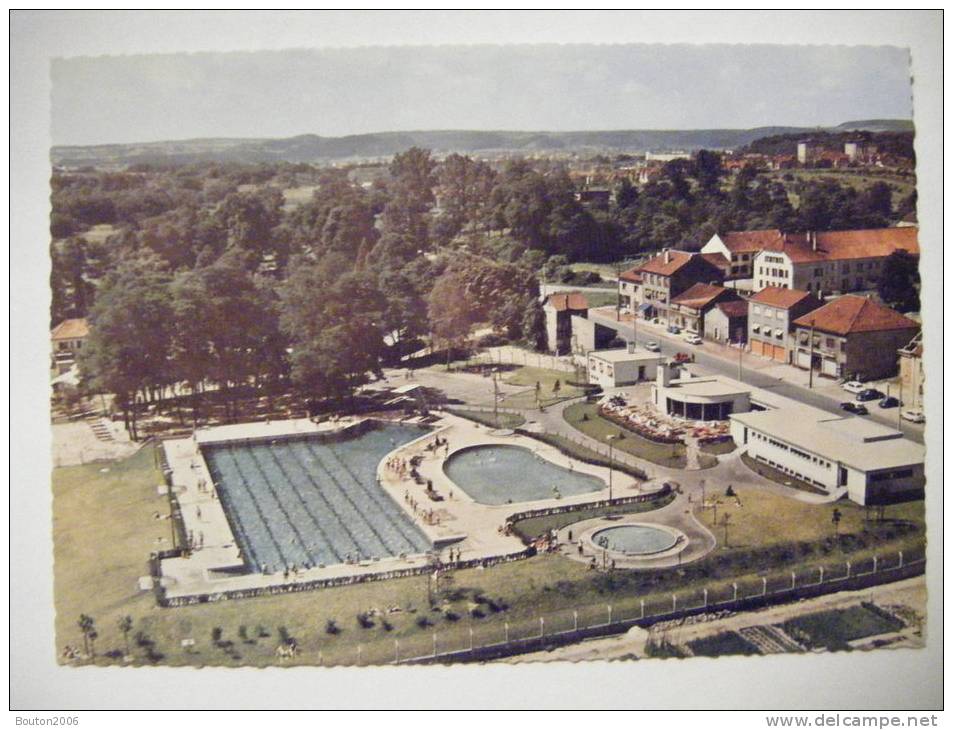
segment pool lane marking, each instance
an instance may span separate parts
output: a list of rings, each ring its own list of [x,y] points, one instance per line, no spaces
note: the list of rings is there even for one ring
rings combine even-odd
[[[408,526],[426,539],[426,535],[413,523],[405,519],[401,519],[402,515],[394,515],[387,511],[387,505],[391,504],[400,509],[389,493],[385,492],[382,486],[367,487],[353,472],[333,447],[329,447],[329,452],[345,471],[383,515],[394,528],[397,534],[397,539],[402,540],[404,545],[396,547],[397,552],[403,552],[399,547],[409,546],[409,552],[415,552],[419,550],[413,539],[410,538],[405,530]],[[382,503],[375,495],[375,491],[380,494],[386,502]],[[396,548],[390,548],[392,551]]]
[[[250,498],[253,505],[264,528],[276,550],[280,559],[286,566],[288,562],[281,548],[280,543],[275,537],[256,497],[248,482],[240,468],[238,460],[233,450],[233,444],[227,444],[224,449],[231,460],[239,480]],[[261,568],[261,563],[259,562],[259,571]]]
[[[360,556],[364,555],[361,543],[350,529],[348,523],[330,500],[314,477],[303,463],[296,447],[304,447],[305,442],[288,442],[288,452],[297,464],[301,472],[314,488],[314,493],[334,516],[352,545],[355,552]]]
[[[218,491],[226,520],[243,554],[248,556],[249,561],[256,570],[260,567],[253,545],[238,515],[238,507],[233,502],[233,497],[228,489],[223,489],[219,487]],[[207,455],[203,449],[202,454],[208,468],[213,485],[222,485],[226,480],[214,456],[214,447]]]
[[[319,539],[326,546],[327,550],[322,552],[328,552],[332,555],[336,561],[341,561],[342,557],[326,534],[307,502],[299,490],[297,485],[288,473],[281,461],[278,457],[276,452],[281,449],[283,454],[286,449],[284,444],[280,444],[274,449],[269,448],[267,452],[271,459],[293,491],[316,529]]]
[[[300,552],[303,552],[307,562],[312,562],[313,558],[305,540],[298,527],[279,498],[266,471],[265,471],[257,454],[258,449],[261,448],[268,451],[270,447],[266,444],[257,444],[249,446],[248,451],[258,471],[264,480],[267,488],[275,504],[284,516],[288,525],[294,533],[300,547]]]
[[[305,447],[314,457],[331,479],[334,485],[349,504],[361,522],[363,522],[380,544],[385,553],[390,553],[390,549],[371,521],[367,520],[357,505],[353,500],[339,480],[331,470],[314,446],[309,440],[304,442]],[[366,557],[373,557],[370,554]],[[370,550],[370,546],[366,549]]]

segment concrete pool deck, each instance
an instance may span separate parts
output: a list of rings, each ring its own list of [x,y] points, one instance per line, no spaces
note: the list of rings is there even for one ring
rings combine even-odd
[[[526,548],[520,538],[503,530],[508,518],[516,512],[608,500],[609,468],[574,461],[555,448],[525,436],[497,432],[452,414],[440,414],[430,431],[388,453],[377,466],[378,484],[426,535],[443,561],[451,548],[463,562],[516,554]],[[168,599],[286,586],[318,580],[365,576],[427,566],[430,560],[427,553],[302,569],[285,578],[284,571],[266,574],[244,572],[245,564],[201,451],[202,445],[344,431],[355,426],[364,419],[343,419],[318,423],[305,419],[262,423],[236,424],[197,431],[193,437],[163,443],[186,533],[191,535],[193,548],[187,556],[164,559],[161,563],[161,583]],[[521,446],[557,466],[598,477],[606,488],[574,496],[492,505],[476,502],[444,472],[443,463],[457,451],[479,445]],[[645,487],[628,475],[614,469],[612,494],[616,498],[637,495]],[[418,484],[409,475],[409,462],[413,457],[421,457],[417,470],[425,484]],[[403,476],[387,463],[402,459],[408,466]],[[431,448],[436,438],[448,441],[448,447]],[[427,496],[426,481],[431,481],[436,501]],[[644,521],[648,513],[638,515]]]

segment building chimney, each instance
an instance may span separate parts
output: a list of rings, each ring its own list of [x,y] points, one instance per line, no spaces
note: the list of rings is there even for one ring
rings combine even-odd
[[[816,252],[818,249],[817,239],[817,235],[816,231],[809,232],[809,236],[811,243],[812,250]]]
[[[634,354],[636,349],[636,343],[633,341],[629,341],[631,342],[627,342],[627,352],[630,354]]]
[[[669,264],[671,261],[671,255],[670,251],[668,248],[664,249],[663,250],[663,260],[665,264]]]

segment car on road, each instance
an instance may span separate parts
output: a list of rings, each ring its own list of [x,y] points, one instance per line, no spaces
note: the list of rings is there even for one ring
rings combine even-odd
[[[856,415],[868,415],[868,411],[866,407],[853,401],[847,401],[840,404],[841,409]]]
[[[649,341],[644,344],[644,348],[649,351],[654,352],[660,352],[660,346],[658,342],[654,341]]]
[[[878,404],[880,408],[894,408],[900,406],[901,402],[895,397],[891,396],[887,396],[880,400]]]
[[[907,410],[903,410],[900,415],[903,419],[913,423],[925,423],[925,417],[922,411],[914,409],[909,409]]]
[[[878,400],[884,398],[885,394],[878,390],[869,388],[863,390],[856,395],[856,401],[863,402]]]
[[[847,391],[853,393],[859,393],[865,389],[865,385],[861,382],[857,381],[848,381],[842,385],[842,388]]]
[[[674,325],[669,325],[666,331],[671,334],[680,334],[682,330],[678,327]]]
[[[702,345],[702,339],[698,335],[694,334],[690,334],[685,337],[685,341],[689,344],[694,345]]]
[[[674,355],[673,359],[675,363],[683,363],[691,361],[692,357],[690,354],[683,352],[678,352]]]

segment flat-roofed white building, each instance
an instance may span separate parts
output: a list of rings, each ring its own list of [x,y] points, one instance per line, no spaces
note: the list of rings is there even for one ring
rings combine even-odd
[[[670,378],[670,368],[659,369],[659,376],[652,388],[652,402],[658,411],[665,414],[694,420],[705,421],[727,420],[732,413],[747,411],[751,408],[751,387],[737,381],[719,376]]]
[[[888,502],[894,499],[918,496],[924,486],[924,447],[904,437],[901,432],[860,417],[833,414],[805,405],[788,405],[783,408],[734,413],[730,417],[732,438],[751,458],[831,493],[843,490],[852,501],[863,505]]]
[[[633,347],[631,342],[627,348],[589,352],[587,360],[587,365],[590,383],[597,384],[605,388],[614,388],[656,378],[657,367],[665,360],[664,355]]]

